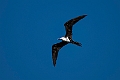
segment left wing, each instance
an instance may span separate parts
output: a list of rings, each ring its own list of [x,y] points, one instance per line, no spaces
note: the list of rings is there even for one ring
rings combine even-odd
[[[53,64],[55,67],[56,63],[56,62],[59,50],[64,46],[67,44],[68,44],[68,42],[62,41],[62,42],[55,44],[52,46],[52,54]]]

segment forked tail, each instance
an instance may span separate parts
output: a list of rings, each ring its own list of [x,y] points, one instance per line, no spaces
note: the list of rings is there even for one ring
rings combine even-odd
[[[78,42],[72,41],[72,44],[74,44],[78,46],[81,46],[82,48],[82,44]]]

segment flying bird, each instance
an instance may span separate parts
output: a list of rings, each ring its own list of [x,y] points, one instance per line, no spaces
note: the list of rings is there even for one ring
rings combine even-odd
[[[82,46],[82,44],[73,40],[72,37],[72,28],[74,24],[78,22],[78,21],[82,19],[86,16],[88,15],[81,15],[83,16],[79,16],[68,21],[64,24],[66,32],[65,36],[57,39],[59,40],[63,40],[60,42],[52,45],[52,58],[54,67],[55,67],[57,58],[58,57],[58,53],[61,48],[69,43],[70,43],[74,44],[78,46]]]

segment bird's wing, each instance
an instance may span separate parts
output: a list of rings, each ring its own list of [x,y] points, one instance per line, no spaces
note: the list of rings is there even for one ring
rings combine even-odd
[[[66,35],[64,36],[69,36],[67,37],[72,38],[72,26],[77,22],[82,19],[86,16],[88,15],[81,15],[83,16],[79,16],[68,21],[64,24],[66,31]]]
[[[55,66],[58,54],[59,50],[64,46],[67,44],[68,44],[68,42],[62,41],[62,42],[55,44],[52,46],[52,53],[53,65]]]

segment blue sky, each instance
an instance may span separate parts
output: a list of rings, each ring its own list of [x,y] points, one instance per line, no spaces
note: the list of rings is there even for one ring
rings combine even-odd
[[[102,0],[98,1],[94,0],[59,0],[61,1],[55,0],[11,0],[1,0],[0,3],[0,80],[57,80],[113,80],[120,80],[120,23],[120,0]],[[76,24],[73,29],[73,39],[82,43],[82,47],[80,47],[70,44],[61,49],[59,53],[57,63],[55,68],[52,63],[51,50],[51,46],[59,41],[56,39],[65,35],[65,30],[63,25],[66,21],[83,14],[89,15],[83,19]]]

